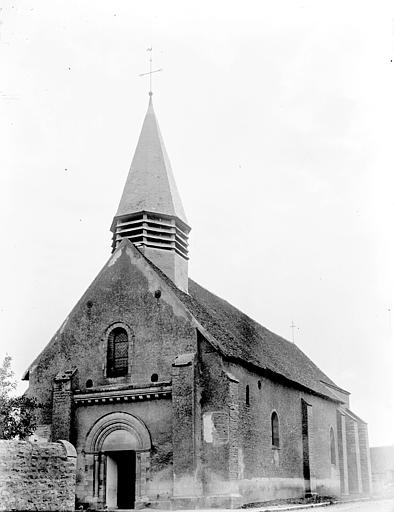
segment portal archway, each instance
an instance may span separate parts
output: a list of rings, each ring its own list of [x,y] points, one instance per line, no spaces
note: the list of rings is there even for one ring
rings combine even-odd
[[[138,418],[128,413],[122,412],[114,412],[101,417],[93,426],[88,434],[86,444],[89,451],[97,452],[102,451],[105,440],[113,431],[126,431],[131,435],[129,439],[133,438],[135,443],[135,450],[151,450],[151,439],[150,434],[145,424]]]
[[[89,432],[86,439],[86,451],[94,455],[93,496],[98,503],[109,508],[129,509],[134,508],[136,501],[143,501],[146,487],[146,480],[150,457],[151,437],[146,425],[138,418],[130,414],[122,412],[114,412],[104,416],[95,423]]]

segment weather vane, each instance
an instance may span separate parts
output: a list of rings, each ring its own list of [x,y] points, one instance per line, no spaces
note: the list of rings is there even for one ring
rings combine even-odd
[[[149,57],[149,72],[140,74],[140,77],[149,75],[149,96],[152,96],[153,92],[152,91],[152,74],[155,73],[162,71],[161,67],[160,69],[152,70],[152,47],[149,48],[147,48],[146,52],[150,52]]]

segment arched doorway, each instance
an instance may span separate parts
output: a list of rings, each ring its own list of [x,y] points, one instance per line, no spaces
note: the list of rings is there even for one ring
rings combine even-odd
[[[140,419],[130,414],[122,412],[108,414],[99,419],[92,427],[87,437],[86,444],[87,451],[94,454],[93,495],[99,505],[110,508],[127,509],[135,508],[135,501],[143,501],[146,482],[146,473],[148,468],[151,439],[148,429]]]

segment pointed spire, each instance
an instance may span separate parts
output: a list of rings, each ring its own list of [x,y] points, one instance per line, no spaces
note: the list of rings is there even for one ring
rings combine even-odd
[[[172,171],[171,166],[164,144],[156,116],[153,108],[152,93],[150,93],[148,108],[130,169],[117,212],[115,218],[143,211],[178,217],[181,221],[187,224],[187,220]]]
[[[188,258],[188,237],[190,230],[174,178],[152,103],[152,92],[150,91],[148,108],[123,192],[111,229],[113,233],[113,251],[125,237],[139,247],[149,259],[159,267],[182,290],[187,292],[188,282],[187,262]]]

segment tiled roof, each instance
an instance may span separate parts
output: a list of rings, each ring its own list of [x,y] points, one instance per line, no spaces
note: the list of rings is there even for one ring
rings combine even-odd
[[[358,416],[352,411],[349,408],[343,407],[340,410],[346,414],[350,417],[357,422],[366,423],[365,421]]]
[[[188,294],[181,291],[175,285],[166,275],[147,258],[143,256],[163,279],[201,326],[213,337],[217,344],[217,348],[225,357],[244,362],[276,376],[297,384],[314,392],[337,402],[342,402],[323,382],[335,387],[339,387],[313,363],[296,345],[273,333],[224,300],[210,292],[189,278]],[[130,243],[127,239],[121,243]]]
[[[160,276],[167,285],[201,326],[213,339],[216,348],[227,358],[243,363],[249,364],[266,372],[272,377],[283,379],[289,384],[293,383],[337,402],[341,401],[323,382],[337,387],[296,345],[273,333],[224,300],[216,296],[189,278],[189,295],[183,292],[157,267],[137,248],[128,240],[124,238],[117,251],[126,245],[139,253]],[[33,367],[47,349],[50,343],[29,367]],[[23,378],[28,379],[29,369]]]
[[[178,289],[168,277],[148,259],[146,259],[162,277],[188,310],[207,332],[216,340],[219,351],[226,357],[246,363],[301,386],[337,402],[342,401],[322,383],[324,382],[336,387],[338,386],[316,366],[296,345],[273,333],[224,300],[210,292],[189,278],[189,295]]]
[[[227,302],[208,291],[189,278],[189,294],[188,307],[207,331],[211,333],[217,341],[223,354],[231,358],[238,359],[288,379],[329,398],[339,400],[320,381],[327,382],[335,386],[334,382],[327,376],[294,344],[275,334],[267,329]]]

